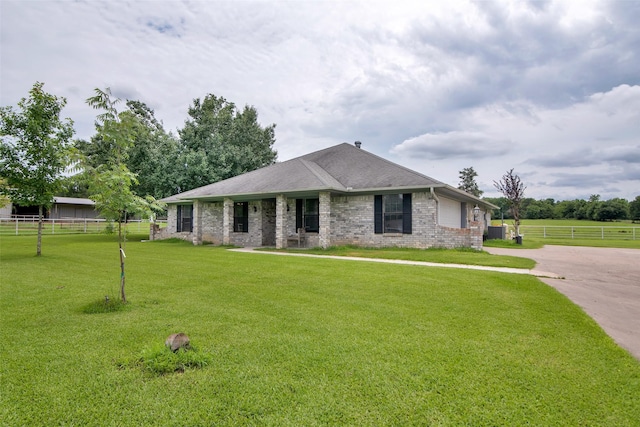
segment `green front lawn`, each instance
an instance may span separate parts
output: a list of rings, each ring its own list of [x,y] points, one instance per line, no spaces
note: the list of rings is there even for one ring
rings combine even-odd
[[[202,425],[359,425],[571,425],[634,426],[640,418],[640,363],[616,345],[578,306],[534,277],[487,272],[229,252],[223,248],[176,242],[129,242],[126,247],[128,304],[125,310],[108,313],[85,314],[86,305],[117,293],[119,274],[117,245],[113,237],[100,235],[45,236],[42,257],[36,258],[34,237],[0,237],[1,282],[0,287],[0,424],[38,426],[61,425]],[[185,332],[210,363],[205,367],[157,376],[130,362],[153,352],[173,332]]]

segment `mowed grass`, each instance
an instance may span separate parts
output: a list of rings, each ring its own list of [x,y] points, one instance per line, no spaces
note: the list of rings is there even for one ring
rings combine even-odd
[[[570,425],[635,426],[640,418],[640,363],[616,345],[587,315],[556,291],[532,277],[486,272],[228,252],[221,248],[177,242],[129,242],[126,247],[128,306],[124,311],[85,315],[84,306],[116,291],[119,278],[117,245],[113,237],[97,235],[44,237],[43,256],[36,258],[34,237],[0,237],[1,285],[0,424],[12,426],[87,425],[149,426],[270,425],[274,426],[353,425]],[[158,376],[126,363],[153,349],[173,332],[186,332],[201,353],[212,356],[207,367]]]

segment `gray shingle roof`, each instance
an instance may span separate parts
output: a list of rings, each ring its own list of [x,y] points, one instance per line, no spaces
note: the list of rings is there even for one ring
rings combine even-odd
[[[286,194],[291,197],[321,191],[329,191],[339,193],[402,190],[442,187],[465,198],[476,198],[434,179],[384,159],[347,143],[344,143],[331,147],[221,181],[165,198],[163,201],[169,203],[198,199],[207,200],[221,200],[228,196],[235,200],[272,197],[278,194]]]

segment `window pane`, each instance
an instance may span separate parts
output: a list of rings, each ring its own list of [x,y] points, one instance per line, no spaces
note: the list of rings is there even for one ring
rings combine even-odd
[[[234,232],[248,232],[248,202],[236,202],[234,205]]]
[[[402,208],[402,194],[395,194],[393,195],[388,195],[384,196],[384,209],[385,213],[402,213],[403,209]]]
[[[385,225],[384,230],[385,233],[402,233],[402,214],[394,213],[390,214],[385,213],[384,218]]]
[[[318,215],[319,213],[319,199],[306,199],[305,202],[305,213],[309,215]]]
[[[392,195],[385,195],[383,198],[384,216],[383,214],[384,224],[384,233],[403,233],[403,199],[402,194],[394,194]]]
[[[305,199],[304,204],[304,208],[303,225],[306,231],[316,232],[319,231],[319,199]]]

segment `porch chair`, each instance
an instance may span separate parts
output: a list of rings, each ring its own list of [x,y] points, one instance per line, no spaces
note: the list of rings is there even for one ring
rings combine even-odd
[[[288,242],[293,242],[297,243],[297,247],[299,248],[304,247],[304,245],[306,241],[306,231],[304,227],[297,229],[297,235],[289,237],[288,240],[287,238]]]

